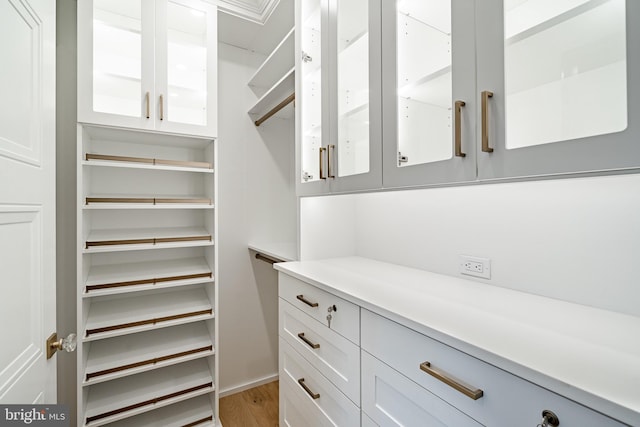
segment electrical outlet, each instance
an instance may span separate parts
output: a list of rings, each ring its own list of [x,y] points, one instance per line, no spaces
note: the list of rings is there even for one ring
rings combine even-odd
[[[491,277],[491,264],[490,259],[463,255],[459,255],[459,271],[461,274],[484,278],[489,280]]]

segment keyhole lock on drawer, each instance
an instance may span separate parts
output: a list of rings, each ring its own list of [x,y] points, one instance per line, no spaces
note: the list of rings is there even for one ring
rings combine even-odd
[[[330,313],[338,311],[336,305],[330,305],[327,310],[328,313],[326,317],[328,323],[328,327],[331,328],[331,322],[333,315]]]
[[[542,412],[542,416],[543,418],[541,423],[536,426],[539,427],[556,427],[560,425],[560,423],[559,419],[556,415],[556,414],[549,410],[543,410]]]

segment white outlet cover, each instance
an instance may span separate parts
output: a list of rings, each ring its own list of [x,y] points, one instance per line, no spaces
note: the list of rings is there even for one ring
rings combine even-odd
[[[464,255],[459,255],[459,270],[460,274],[487,279],[491,278],[491,259]],[[482,265],[482,272],[473,271],[466,268],[465,265],[468,261],[469,262],[477,263]]]

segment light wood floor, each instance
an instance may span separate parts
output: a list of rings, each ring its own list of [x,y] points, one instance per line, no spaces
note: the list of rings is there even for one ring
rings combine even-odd
[[[279,419],[278,413],[279,391],[278,386],[279,382],[275,381],[264,385],[247,390],[243,392],[228,396],[220,399],[220,419],[224,427],[278,427]]]

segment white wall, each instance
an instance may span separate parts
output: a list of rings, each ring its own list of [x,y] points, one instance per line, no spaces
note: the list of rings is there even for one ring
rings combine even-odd
[[[640,252],[640,175],[622,175],[568,179],[492,184],[373,193],[315,199],[313,213],[307,212],[308,200],[301,204],[301,216],[323,217],[322,209],[328,211],[336,204],[329,199],[352,196],[355,207],[350,219],[348,209],[340,214],[356,227],[355,237],[346,235],[347,245],[354,245],[353,254],[454,276],[466,277],[458,274],[458,255],[463,254],[491,258],[492,276],[490,284],[640,316],[640,280],[634,271]],[[308,236],[316,232],[304,226],[301,231],[303,257],[311,252]],[[315,254],[321,250],[314,246]],[[309,224],[303,218],[301,224]]]
[[[272,118],[256,129],[247,112],[257,97],[246,84],[264,57],[223,43],[219,46],[219,163],[216,175],[218,180],[219,258],[219,311],[218,315],[220,340],[218,352],[220,359],[220,388],[223,395],[276,378],[278,371],[278,317],[277,274],[270,264],[254,259],[247,246],[249,242],[280,240],[293,241],[295,237],[297,216],[293,182],[293,122]]]

